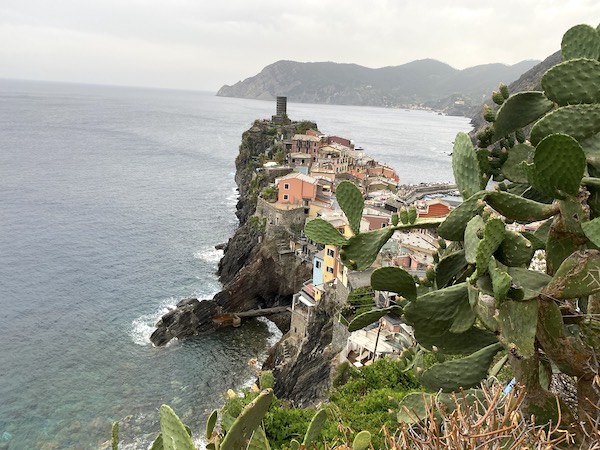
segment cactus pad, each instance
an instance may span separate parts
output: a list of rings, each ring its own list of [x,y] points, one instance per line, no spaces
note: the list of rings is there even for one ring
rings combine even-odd
[[[570,136],[563,134],[551,134],[543,139],[537,146],[534,157],[534,172],[533,183],[535,188],[543,194],[556,198],[563,198],[568,195],[577,197],[586,166],[585,153],[577,141]]]
[[[482,175],[474,147],[469,137],[466,133],[461,132],[457,134],[453,148],[452,161],[453,172],[458,190],[463,198],[467,199],[482,189],[486,185],[483,182]]]
[[[472,327],[461,333],[453,333],[449,331],[437,336],[432,336],[423,332],[418,328],[414,331],[415,338],[419,344],[429,350],[432,350],[433,346],[437,347],[443,354],[467,354],[475,352],[482,348],[497,342],[495,334],[486,330],[476,327]]]
[[[587,139],[600,131],[600,104],[583,104],[579,105],[571,105],[558,108],[545,116],[536,123],[531,130],[530,141],[533,145],[537,145],[542,139],[551,134],[556,133],[563,133],[569,135],[579,141]]]
[[[494,316],[495,310],[496,312],[494,298],[491,297],[492,291],[492,286],[491,279],[487,275],[477,280],[477,288],[469,283],[468,284],[468,290],[469,302],[475,315],[481,322],[485,328],[493,332],[497,332],[497,322]],[[485,283],[487,285],[489,284],[489,288],[490,296],[484,293],[488,286],[481,286]],[[488,301],[494,303],[491,307],[488,305]]]
[[[163,442],[162,433],[159,433],[155,440],[153,442],[149,450],[164,450]],[[208,450],[208,445],[207,448]]]
[[[486,195],[486,191],[479,191],[463,202],[456,208],[452,210],[438,229],[438,234],[445,239],[455,241],[463,240],[464,231],[469,221],[474,217],[482,212],[485,206],[483,199]]]
[[[545,73],[542,79],[542,87],[544,88],[546,96],[551,100],[562,106],[571,104],[590,103],[596,103],[600,102],[600,63],[598,60],[586,59],[576,59],[564,62],[553,67]]]
[[[498,261],[505,265],[514,267],[523,266],[528,266],[533,256],[535,249],[533,243],[520,233],[509,230],[507,230],[504,239],[495,254]]]
[[[217,421],[218,415],[218,414],[217,409],[213,410],[208,419],[206,425],[205,434],[207,439],[210,439],[211,437]]]
[[[533,357],[535,350],[535,340],[537,325],[538,304],[536,299],[524,302],[506,301],[499,308],[498,320],[500,332],[499,337],[501,341],[509,351],[516,351],[517,357],[528,358]]]
[[[371,287],[375,290],[394,292],[411,301],[417,299],[417,289],[413,277],[407,272],[405,270],[398,267],[387,266],[376,269],[371,275]]]
[[[416,208],[414,204],[411,204],[408,209],[408,213],[407,211],[408,217],[408,224],[415,224],[417,217],[417,213]]]
[[[476,254],[477,276],[481,276],[487,272],[490,259],[496,250],[497,250],[504,238],[505,230],[505,224],[501,219],[495,218],[489,220],[485,225],[483,239],[478,244]]]
[[[583,231],[588,239],[595,245],[600,248],[600,218],[597,218],[590,221],[581,224]]]
[[[302,444],[305,448],[309,446],[316,441],[320,434],[325,422],[327,418],[327,414],[325,409],[319,409],[312,419],[307,430]]]
[[[342,263],[352,270],[365,270],[374,262],[380,250],[393,234],[394,230],[391,226],[385,228],[353,236],[349,239],[340,252]],[[309,224],[315,221],[313,219]]]
[[[543,291],[544,294],[554,299],[569,299],[588,296],[600,291],[600,251],[596,250],[587,250],[574,253],[564,260],[557,270],[552,280]]]
[[[322,244],[328,244],[341,246],[347,243],[347,239],[330,223],[320,218],[316,218],[306,223],[304,231],[307,237],[315,242]]]
[[[505,300],[511,286],[512,279],[508,273],[500,269],[497,264],[495,259],[491,257],[488,265],[488,269],[492,283],[493,292],[496,299],[497,304],[501,303]]]
[[[435,364],[423,372],[420,378],[421,384],[428,389],[436,391],[441,390],[444,392],[457,392],[460,388],[467,389],[476,386],[487,376],[488,370],[496,353],[502,349],[502,344],[496,343],[483,348],[472,354],[464,358],[451,360],[440,364]]]
[[[362,216],[364,205],[364,200],[361,191],[351,182],[347,181],[343,181],[336,187],[336,198],[341,208],[344,212],[347,218],[351,228],[355,235],[360,233],[360,223]]]
[[[467,262],[465,259],[465,250],[459,250],[454,252],[445,252],[443,257],[437,265],[436,272],[436,281],[438,289],[448,286],[467,269]]]
[[[353,332],[364,328],[371,324],[376,322],[382,317],[388,314],[393,313],[400,315],[402,314],[402,308],[399,306],[391,306],[391,307],[369,311],[363,313],[357,316],[349,323],[348,327],[348,331]]]
[[[112,423],[112,433],[111,446],[112,450],[118,450],[119,436],[119,423],[116,421]]]
[[[519,144],[509,149],[507,159],[502,166],[502,173],[510,180],[516,183],[528,183],[527,171],[522,164],[524,164],[532,162],[535,149],[531,146],[526,144]]]
[[[449,287],[431,292],[421,296],[415,301],[409,303],[404,309],[404,313],[407,323],[417,329],[432,336],[438,336],[450,330],[456,321],[458,327],[471,319],[465,316],[471,314],[468,300],[467,283],[461,283]]]
[[[532,91],[516,93],[508,98],[498,111],[496,117],[494,124],[494,135],[495,139],[499,139],[533,122],[541,117],[553,108],[553,102],[548,99],[542,92]]]
[[[407,224],[409,223],[408,218],[408,211],[405,206],[402,206],[400,209],[399,213],[399,217],[402,224]]]
[[[528,223],[546,219],[558,213],[559,207],[555,205],[541,203],[518,196],[507,192],[497,191],[492,191],[487,193],[485,197],[487,202],[492,208],[505,217],[510,220],[522,223]]]
[[[552,277],[544,273],[517,267],[508,267],[507,272],[511,275],[513,284],[518,287],[523,289],[524,293],[524,297],[523,300],[529,300],[538,297],[544,287],[551,281]]]
[[[579,58],[599,59],[600,55],[600,37],[596,29],[588,25],[582,24],[572,26],[563,36],[561,44],[561,48],[563,61]]]
[[[369,448],[371,441],[371,435],[369,431],[363,430],[356,435],[353,441],[352,450],[365,450]]]
[[[167,405],[163,404],[160,408],[160,424],[164,450],[195,450],[193,442],[185,427],[172,409]]]
[[[586,161],[596,169],[596,173],[594,174],[590,170],[590,176],[596,176],[596,177],[600,175],[600,133],[598,133],[584,140],[580,141],[580,145],[581,145],[586,155]]]
[[[484,228],[485,224],[481,216],[474,216],[469,222],[465,230],[464,237],[465,259],[467,263],[471,264],[475,264],[476,260],[477,248],[481,239],[480,239],[479,235]]]
[[[238,417],[229,429],[222,442],[220,448],[223,450],[238,450],[246,447],[257,427],[259,426],[271,403],[273,398],[273,392],[270,388],[263,391],[250,403],[244,408]]]

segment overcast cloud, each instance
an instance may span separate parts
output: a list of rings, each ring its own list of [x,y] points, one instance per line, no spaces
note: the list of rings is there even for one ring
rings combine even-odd
[[[600,0],[508,0],[503,2],[474,0],[305,0],[293,1],[271,0],[57,0],[2,0],[0,4],[0,77],[189,89],[217,90],[222,84],[231,84],[256,74],[265,66],[281,59],[300,61],[328,61],[354,63],[374,68],[402,64],[417,59],[434,58],[460,69],[490,62],[512,64],[527,59],[542,59],[559,49],[562,34],[573,25],[583,22],[595,26],[600,22]]]

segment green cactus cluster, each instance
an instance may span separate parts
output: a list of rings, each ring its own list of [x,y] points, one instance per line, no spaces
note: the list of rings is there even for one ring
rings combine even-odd
[[[381,248],[397,229],[436,228],[441,240],[434,258],[436,264],[419,283],[432,288],[417,297],[416,280],[400,268],[383,267],[372,272],[372,288],[398,293],[400,300],[394,309],[413,328],[419,351],[403,355],[425,387],[433,392],[450,392],[478,386],[494,370],[490,367],[497,352],[503,352],[518,382],[527,392],[523,405],[528,415],[535,414],[540,418],[558,420],[555,395],[548,390],[548,368],[576,378],[579,401],[575,408],[563,407],[560,418],[579,444],[585,442],[585,428],[600,418],[600,395],[594,385],[599,373],[600,283],[600,182],[600,134],[600,38],[597,28],[579,24],[568,31],[562,41],[563,62],[547,71],[542,80],[543,91],[510,93],[504,84],[492,96],[492,105],[485,106],[484,115],[489,124],[477,134],[477,146],[466,133],[457,134],[451,161],[457,187],[464,201],[441,222],[415,218],[410,209],[402,208],[395,223],[387,229],[357,234],[340,245],[343,264],[362,271],[372,264]],[[357,317],[352,329],[372,323],[389,311],[380,310]],[[331,243],[330,237],[309,222],[305,233],[316,242]],[[546,274],[529,268],[536,251],[542,251],[546,261]],[[355,211],[358,190],[344,185],[337,198],[352,194],[352,202],[340,200],[340,206],[352,203]],[[421,364],[423,351],[434,351],[437,363],[427,369]],[[486,190],[490,180],[500,183],[497,189]],[[448,360],[445,354],[459,356]],[[416,395],[405,402],[415,402]]]

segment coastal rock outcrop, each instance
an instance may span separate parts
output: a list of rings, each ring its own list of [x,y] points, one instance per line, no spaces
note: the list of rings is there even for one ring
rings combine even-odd
[[[289,248],[290,231],[281,226],[269,226],[267,231],[264,223],[256,217],[252,217],[256,209],[257,198],[263,188],[280,176],[290,173],[291,168],[278,168],[271,170],[261,170],[261,159],[273,157],[283,144],[283,139],[289,139],[303,127],[316,128],[316,124],[309,122],[279,124],[265,120],[255,122],[243,135],[239,153],[236,159],[236,181],[240,195],[236,213],[240,222],[240,227],[224,247],[224,255],[219,264],[218,273],[223,289],[211,299],[189,299],[182,301],[160,319],[150,339],[155,346],[162,346],[174,338],[181,339],[214,331],[216,327],[212,320],[213,316],[226,312],[233,313],[291,304],[292,295],[300,289],[303,282],[311,278],[312,268],[311,263],[299,259],[291,252],[284,250]],[[289,323],[289,313],[288,320],[280,314],[278,324]]]
[[[220,292],[211,300],[188,299],[178,303],[176,308],[163,316],[157,324],[157,328],[150,338],[154,345],[159,346],[166,344],[172,338],[185,338],[210,332],[216,329],[212,321],[213,316],[226,312],[232,313],[289,305],[293,294],[299,290],[304,282],[311,277],[312,267],[308,262],[297,259],[293,253],[279,251],[282,245],[289,245],[289,236],[284,227],[271,227],[268,233],[249,230],[253,225],[249,223],[240,228],[241,232],[236,234],[228,246],[228,252],[234,252],[237,248],[242,254],[243,264],[232,258],[234,262],[225,265],[227,272],[221,278],[229,280]],[[249,250],[244,249],[245,242]]]
[[[299,407],[311,406],[320,399],[326,398],[327,390],[331,387],[332,371],[338,365],[339,352],[343,349],[347,336],[347,329],[336,322],[335,317],[341,306],[334,290],[329,290],[315,308],[306,325],[306,336],[301,338],[291,332],[287,333],[271,351],[270,355],[263,368],[272,370],[275,380],[274,391],[278,398],[284,399]]]

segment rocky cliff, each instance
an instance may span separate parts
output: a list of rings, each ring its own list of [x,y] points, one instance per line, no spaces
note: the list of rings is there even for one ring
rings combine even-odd
[[[333,288],[330,288],[315,307],[306,324],[306,336],[302,338],[291,332],[287,333],[272,350],[263,368],[272,370],[275,380],[274,391],[278,398],[284,399],[299,407],[311,406],[317,402],[326,398],[327,391],[331,386],[332,373],[339,360],[339,353],[344,347],[348,334],[347,329],[336,322],[335,317],[341,308],[341,299]]]
[[[292,295],[299,290],[303,282],[311,278],[312,268],[308,262],[299,260],[292,254],[280,251],[289,245],[290,231],[283,227],[271,226],[267,230],[261,221],[251,216],[255,213],[257,198],[262,189],[277,177],[288,173],[290,169],[259,170],[262,160],[271,158],[283,147],[283,141],[298,132],[303,132],[308,128],[317,129],[317,124],[310,122],[279,124],[267,120],[257,121],[243,135],[236,163],[236,181],[240,194],[236,213],[240,222],[240,227],[224,248],[224,255],[219,264],[218,273],[224,288],[212,299],[187,299],[182,301],[172,310],[165,314],[157,324],[157,328],[151,336],[151,340],[155,346],[164,345],[174,338],[186,338],[216,330],[211,319],[214,315],[225,312],[237,312],[290,304]],[[275,322],[284,324],[290,322],[288,317]]]

